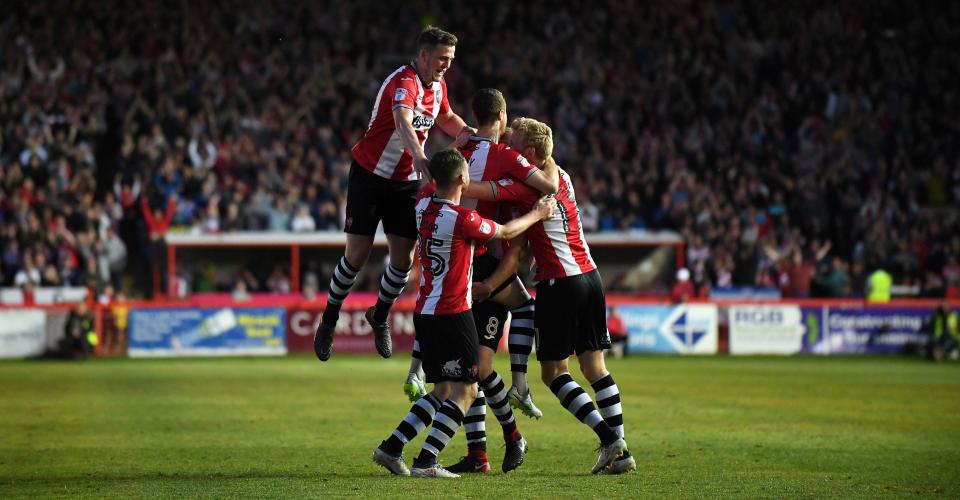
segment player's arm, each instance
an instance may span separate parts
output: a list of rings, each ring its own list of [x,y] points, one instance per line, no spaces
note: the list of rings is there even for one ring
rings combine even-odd
[[[431,181],[432,178],[427,167],[428,161],[414,129],[412,123],[414,116],[414,110],[406,106],[394,106],[393,113],[395,126],[405,149],[410,153],[413,158],[413,164],[414,168],[422,180]]]
[[[551,156],[545,160],[543,169],[534,168],[526,179],[524,183],[546,195],[557,194],[559,187],[559,171],[557,166]]]
[[[509,246],[504,252],[503,258],[491,275],[481,282],[475,282],[472,287],[473,295],[474,300],[478,301],[487,300],[495,287],[503,283],[517,273],[521,256],[526,244],[526,236],[522,235],[511,240]]]
[[[481,182],[473,181],[463,191],[462,197],[469,198],[485,201],[497,201],[498,191],[497,184],[493,181],[487,181]]]
[[[547,196],[539,199],[531,211],[518,218],[499,226],[494,238],[510,240],[515,238],[523,233],[530,227],[536,223],[549,218],[553,215],[555,209],[556,203],[552,197]]]
[[[497,181],[472,181],[464,190],[462,196],[466,198],[470,198],[485,201],[493,201],[503,203],[515,203],[523,201],[529,195],[529,191],[521,185],[508,178],[504,178]]]
[[[442,129],[447,134],[456,138],[475,132],[475,129],[468,126],[462,118],[453,111],[448,104],[442,107],[434,123]],[[446,104],[446,96],[444,96],[444,101]]]

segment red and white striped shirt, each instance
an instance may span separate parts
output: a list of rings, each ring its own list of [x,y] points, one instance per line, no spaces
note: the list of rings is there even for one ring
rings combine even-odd
[[[576,202],[572,182],[568,174],[559,168],[559,188],[556,194],[557,209],[551,218],[534,224],[526,233],[537,266],[534,279],[540,281],[578,275],[595,270],[597,267],[592,257],[582,229],[579,209]],[[497,182],[496,201],[516,203],[523,212],[530,211],[542,194],[524,184],[516,183],[511,179],[503,179]]]
[[[418,259],[421,266],[421,277],[415,313],[437,315],[457,314],[470,309],[472,305],[471,289],[474,242],[484,243],[492,239],[499,229],[496,222],[483,218],[474,210],[465,208],[435,197],[422,197],[416,205],[416,214],[419,231]]]
[[[490,181],[508,178],[523,183],[538,170],[531,164],[520,153],[506,145],[493,142],[487,138],[472,136],[468,142],[459,149],[467,161],[470,180],[475,182]],[[461,206],[468,208],[475,209],[482,217],[499,222],[505,222],[501,217],[501,203],[497,202],[464,198],[461,202]],[[496,244],[502,240],[498,240],[475,248],[475,256],[484,255],[489,250],[498,258],[503,256],[503,248]]]
[[[437,117],[448,113],[450,108],[447,98],[445,79],[425,85],[419,77],[416,70],[410,63],[397,69],[386,78],[380,88],[375,101],[369,125],[363,136],[352,149],[353,159],[363,168],[379,176],[396,181],[406,181],[417,180],[412,161],[412,156],[405,150],[394,120],[393,111],[401,106],[413,110],[412,125],[422,148]]]

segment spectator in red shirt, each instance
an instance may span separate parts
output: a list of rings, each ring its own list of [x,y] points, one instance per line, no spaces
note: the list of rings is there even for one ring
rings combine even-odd
[[[168,230],[175,211],[176,205],[174,195],[167,198],[166,210],[163,212],[158,208],[151,210],[147,197],[141,196],[141,209],[148,231],[147,249],[145,262],[147,281],[150,290],[155,290],[158,283],[161,291],[166,289],[166,247],[164,238]]]
[[[613,307],[608,307],[607,314],[607,326],[611,339],[612,344],[610,350],[615,358],[622,358],[627,352],[627,347],[628,331],[622,319]]]
[[[677,271],[677,281],[673,286],[671,292],[671,298],[674,303],[680,303],[688,301],[691,298],[695,296],[695,288],[693,283],[690,279],[690,274],[689,270],[685,268],[682,268]]]

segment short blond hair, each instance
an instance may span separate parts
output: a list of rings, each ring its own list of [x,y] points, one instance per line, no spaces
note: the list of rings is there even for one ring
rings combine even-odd
[[[510,126],[511,130],[513,134],[521,134],[525,146],[533,147],[537,157],[541,160],[545,160],[551,156],[553,148],[552,131],[550,127],[544,123],[531,118],[519,117],[514,119]]]

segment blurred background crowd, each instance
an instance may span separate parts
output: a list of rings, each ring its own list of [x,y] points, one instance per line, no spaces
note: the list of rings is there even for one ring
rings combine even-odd
[[[145,1],[134,7],[122,1],[5,1],[0,26],[0,245],[3,286],[92,286],[99,290],[145,293],[167,230],[207,233],[242,231],[340,231],[351,148],[369,122],[373,99],[384,77],[411,58],[417,33],[427,24],[437,24],[460,37],[455,64],[446,77],[453,107],[469,121],[469,96],[480,87],[502,88],[511,114],[533,116],[553,126],[556,160],[573,175],[586,231],[671,229],[683,235],[691,278],[697,287],[757,286],[779,288],[786,297],[862,297],[866,274],[880,266],[924,296],[941,296],[960,283],[960,100],[960,51],[960,4],[952,2],[840,1],[688,1],[569,3],[503,2],[475,6],[466,2],[331,2],[234,0],[214,3]],[[275,280],[258,279],[252,287],[267,290]]]

